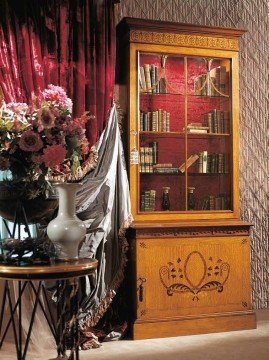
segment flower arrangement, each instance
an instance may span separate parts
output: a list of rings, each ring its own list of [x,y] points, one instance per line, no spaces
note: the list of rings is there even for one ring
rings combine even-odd
[[[12,187],[16,184],[21,186],[22,195],[30,199],[46,194],[49,186],[49,180],[64,181],[75,181],[81,179],[92,167],[97,158],[93,147],[90,152],[88,140],[85,135],[86,122],[93,117],[86,113],[79,118],[72,118],[72,101],[67,96],[63,88],[49,84],[49,87],[33,98],[31,106],[24,103],[5,103],[2,98],[0,105],[0,170],[8,170],[12,175]]]

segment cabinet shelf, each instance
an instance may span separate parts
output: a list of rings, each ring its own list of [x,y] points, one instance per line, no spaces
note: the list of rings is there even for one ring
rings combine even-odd
[[[180,93],[172,92],[158,93],[144,92],[140,92],[140,95],[143,96],[178,96],[182,97],[186,96],[191,97],[205,99],[227,99],[231,96],[227,95],[199,95],[191,93]]]
[[[176,132],[172,131],[168,132],[146,131],[141,131],[138,133],[142,136],[146,136],[163,137],[172,137],[185,138],[186,133],[184,132]],[[224,133],[206,133],[202,134],[192,133],[187,133],[187,137],[190,138],[198,138],[217,137],[228,137],[232,134]]]

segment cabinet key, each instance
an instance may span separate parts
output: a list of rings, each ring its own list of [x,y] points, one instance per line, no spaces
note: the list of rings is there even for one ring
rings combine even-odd
[[[139,301],[142,302],[143,302],[143,298],[144,284],[146,282],[146,278],[140,278],[139,277],[138,282],[140,282],[138,289],[139,293]]]

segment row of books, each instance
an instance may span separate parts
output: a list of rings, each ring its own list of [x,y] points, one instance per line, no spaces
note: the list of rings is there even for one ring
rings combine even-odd
[[[194,82],[194,90],[196,95],[205,96],[220,96],[224,94],[228,94],[229,80],[229,73],[224,66],[219,66],[210,70],[208,74],[202,74],[197,77]]]
[[[202,201],[201,209],[204,210],[229,210],[230,208],[230,196],[229,196],[226,194],[221,194],[217,196],[211,195],[210,195],[204,198]]]
[[[224,153],[208,153],[208,151],[203,151],[198,154],[192,154],[187,160],[185,164],[185,162],[178,167],[173,167],[172,164],[158,164],[158,142],[151,142],[148,147],[140,147],[140,161],[139,163],[140,167],[139,169],[140,173],[168,173],[166,174],[184,173],[186,169],[187,169],[194,164],[197,163],[197,173],[229,173],[229,155]]]
[[[208,151],[203,151],[198,154],[198,161],[197,172],[200,173],[229,173],[229,155],[224,153],[215,153],[209,154]]]
[[[223,111],[215,109],[211,110],[213,111],[204,114],[204,118],[203,125],[204,126],[208,127],[208,132],[211,133],[228,134],[230,133],[230,129],[229,112],[227,111]]]
[[[160,70],[156,65],[152,64],[146,64],[140,67],[139,77],[140,89],[141,92],[152,93],[165,93],[167,92],[166,87],[166,79],[162,77],[160,77]]]
[[[140,202],[140,211],[155,211],[155,204],[156,194],[156,190],[148,190],[141,193]]]
[[[170,112],[167,111],[162,109],[158,109],[158,110],[150,112],[144,112],[140,111],[140,131],[170,132]]]

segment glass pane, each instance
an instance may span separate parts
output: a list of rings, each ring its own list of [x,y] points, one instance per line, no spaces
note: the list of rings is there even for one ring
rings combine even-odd
[[[140,211],[156,211],[184,211],[186,201],[185,176],[179,170],[179,166],[185,159],[185,135],[183,128],[185,123],[184,72],[184,57],[177,55],[139,53],[139,102],[138,117],[140,168],[139,177]]]
[[[232,165],[231,108],[230,85],[230,62],[225,59],[216,59],[192,57],[188,57],[187,62],[188,94],[186,128],[185,129],[187,137],[187,210],[208,210],[213,211],[218,210],[232,210],[231,200],[232,196]]]

